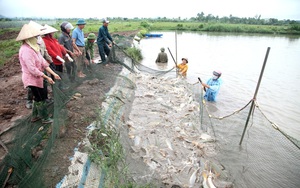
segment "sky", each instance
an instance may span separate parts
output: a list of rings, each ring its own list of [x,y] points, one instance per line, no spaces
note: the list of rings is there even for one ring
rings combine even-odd
[[[275,18],[281,20],[285,19],[296,20],[300,20],[300,0],[183,0],[179,1],[157,0],[108,0],[104,1],[86,0],[72,0],[51,0],[47,1],[37,0],[0,0],[0,15],[8,17],[32,17],[55,18],[97,18],[101,19],[106,17],[149,18],[165,17],[170,18],[185,18],[196,17],[198,13],[202,12],[206,15],[210,14],[221,17],[230,15],[240,17],[255,17],[261,14],[261,18]]]

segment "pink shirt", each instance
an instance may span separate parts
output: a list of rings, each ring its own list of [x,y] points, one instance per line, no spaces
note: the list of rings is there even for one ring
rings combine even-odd
[[[28,86],[33,86],[41,88],[43,88],[43,77],[41,77],[45,74],[43,73],[44,69],[48,67],[49,65],[39,52],[34,51],[28,44],[24,43],[21,47],[19,51],[19,58],[22,69],[22,80],[25,88]]]

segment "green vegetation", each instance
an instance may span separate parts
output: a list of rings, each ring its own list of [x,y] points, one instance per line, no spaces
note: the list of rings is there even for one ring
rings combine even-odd
[[[154,19],[138,18],[131,19],[123,18],[108,18],[111,22],[109,25],[109,29],[110,33],[128,31],[138,31],[137,36],[141,38],[149,31],[160,30],[172,30],[191,31],[220,32],[243,33],[249,33],[285,35],[300,35],[300,25],[299,21],[289,20],[279,20],[274,18],[268,19],[261,19],[260,15],[252,18],[240,18],[232,16],[219,18],[218,16],[214,16],[210,14],[206,15],[202,12],[197,14],[197,16],[189,19],[174,18],[170,19],[165,17],[163,18],[159,17]],[[8,39],[4,37],[5,33],[14,30],[20,30],[20,29],[24,23],[28,23],[31,18],[13,19],[6,19],[0,19],[0,42],[1,40],[0,49],[0,66],[4,64],[12,55],[17,53],[20,43],[14,41],[12,38]],[[54,20],[46,19],[39,19],[35,21],[41,24],[46,24],[51,25],[59,30],[60,30],[59,25],[66,20],[70,22],[75,26],[77,21],[77,17],[72,19],[58,19]],[[102,24],[101,20],[91,18],[86,20],[87,24],[84,31],[87,34],[91,32],[96,33],[98,32],[99,28]],[[131,53],[135,54],[135,49],[133,49]],[[137,55],[136,58],[140,58]],[[17,34],[15,34],[14,39]]]
[[[127,54],[131,57],[137,62],[139,62],[143,59],[142,55],[141,50],[135,47],[130,48],[126,49]]]
[[[139,186],[134,183],[128,175],[128,170],[126,162],[125,164],[125,159],[124,150],[121,143],[119,139],[120,135],[119,131],[112,126],[105,122],[104,117],[101,113],[96,117],[99,117],[97,123],[100,128],[93,131],[89,138],[92,144],[92,149],[89,153],[89,156],[92,162],[96,163],[100,167],[101,171],[102,186],[105,187],[135,188],[139,187],[140,188],[150,188],[154,186],[150,184]],[[117,105],[112,110],[114,114],[117,114],[117,111],[122,107]]]

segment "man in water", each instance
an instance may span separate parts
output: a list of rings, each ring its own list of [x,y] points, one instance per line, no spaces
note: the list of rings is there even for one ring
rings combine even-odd
[[[222,74],[220,71],[213,71],[213,75],[212,78],[209,79],[205,85],[205,83],[201,83],[204,88],[206,88],[206,92],[204,96],[204,99],[208,101],[216,101],[216,96],[217,96],[220,89],[221,81],[220,79],[219,79]]]
[[[167,63],[168,61],[168,57],[166,53],[165,52],[165,48],[162,47],[160,50],[162,51],[158,54],[157,60],[156,58],[156,63]]]

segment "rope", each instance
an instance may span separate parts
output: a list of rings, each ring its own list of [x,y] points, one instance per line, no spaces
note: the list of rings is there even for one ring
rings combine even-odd
[[[294,138],[293,138],[285,133],[285,132],[280,129],[277,124],[270,120],[260,108],[258,103],[259,102],[255,101],[255,106],[261,113],[264,117],[272,126],[275,130],[280,132],[283,135],[291,142],[299,149],[300,149],[300,148],[299,144],[298,144],[294,142]]]
[[[205,99],[203,99],[202,102],[205,107],[206,110],[210,118],[221,120],[227,118],[236,114],[240,112],[246,108],[253,100],[252,98],[245,106],[240,109],[237,110],[232,113],[225,116],[219,117],[217,117],[213,115],[209,112],[208,107],[207,107]]]

